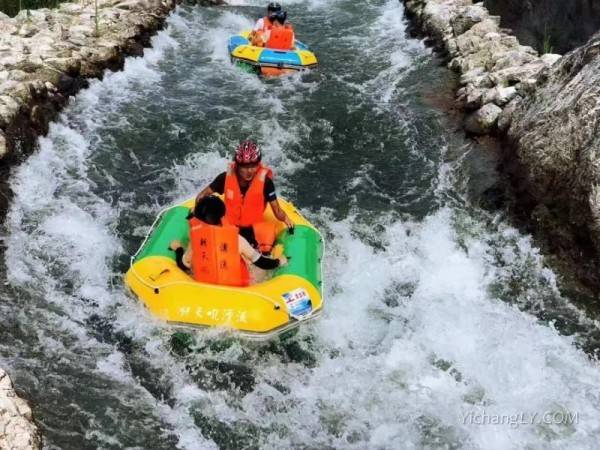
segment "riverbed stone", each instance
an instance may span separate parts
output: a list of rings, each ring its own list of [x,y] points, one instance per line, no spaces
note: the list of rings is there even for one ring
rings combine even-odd
[[[482,104],[482,100],[485,92],[485,90],[477,88],[471,86],[467,86],[466,91],[466,96],[464,106],[465,110],[476,110],[480,108]]]
[[[502,112],[498,118],[497,127],[500,132],[505,132],[510,125],[512,119],[512,115],[513,115],[518,105],[518,104],[522,99],[518,94],[503,108]]]
[[[465,123],[465,130],[470,133],[478,135],[483,135],[492,132],[495,128],[499,117],[502,112],[502,108],[492,103],[490,103],[485,105],[475,112],[467,116]]]
[[[481,22],[489,17],[488,10],[479,5],[475,5],[469,6],[466,9],[450,19],[454,35],[459,36],[472,28],[477,23]]]
[[[517,90],[514,86],[506,87],[496,86],[495,88],[487,90],[482,97],[482,103],[486,104],[489,103],[493,103],[498,106],[502,107],[511,101],[517,94]]]
[[[492,71],[496,71],[501,70],[507,68],[514,67],[530,63],[532,61],[536,58],[535,56],[517,49],[512,49],[507,51],[503,51],[497,54],[492,55],[492,60],[494,60],[494,64],[491,68]]]
[[[0,448],[14,450],[32,450],[41,448],[41,443],[40,434],[33,421],[32,411],[26,401],[17,396],[14,390],[13,385],[8,375],[4,370],[0,369],[0,428],[2,431],[0,434]],[[0,132],[0,154],[6,147],[6,139],[3,133]]]

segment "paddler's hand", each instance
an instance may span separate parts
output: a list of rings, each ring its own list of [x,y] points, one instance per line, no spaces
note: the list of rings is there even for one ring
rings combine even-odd
[[[282,254],[278,259],[279,261],[279,267],[286,266],[288,264],[288,260],[286,256]]]
[[[172,251],[176,251],[178,248],[182,248],[183,247],[180,241],[178,240],[173,240],[172,242],[171,240],[169,247]]]
[[[289,230],[293,230],[294,226],[294,224],[292,220],[286,215],[284,222]]]

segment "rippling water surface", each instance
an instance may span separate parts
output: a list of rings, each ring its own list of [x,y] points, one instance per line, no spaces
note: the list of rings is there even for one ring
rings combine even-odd
[[[352,448],[455,448],[478,449],[538,448],[597,448],[600,437],[600,366],[592,357],[598,341],[598,325],[559,294],[555,278],[529,240],[501,217],[478,208],[478,194],[493,176],[486,152],[453,131],[455,125],[431,103],[453,80],[420,41],[407,38],[402,6],[395,1],[308,0],[285,4],[301,39],[312,45],[321,62],[319,71],[266,81],[231,67],[226,50],[227,36],[249,26],[262,12],[262,4],[242,1],[224,8],[180,8],[143,58],[129,59],[123,72],[111,73],[72,99],[35,154],[14,172],[10,183],[15,193],[4,231],[6,284],[0,291],[0,361],[31,400],[49,449]],[[192,346],[173,346],[171,328],[151,317],[123,288],[122,275],[159,209],[193,195],[223,169],[238,139],[253,137],[262,143],[267,162],[275,168],[278,191],[296,203],[327,237],[325,316],[287,339],[260,344],[212,331],[195,332]],[[523,414],[518,424],[479,423]],[[561,420],[540,420],[547,413]]]

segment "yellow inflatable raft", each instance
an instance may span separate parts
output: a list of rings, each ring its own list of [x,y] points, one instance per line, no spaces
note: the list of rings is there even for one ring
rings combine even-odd
[[[187,273],[179,269],[175,261],[174,253],[167,248],[171,240],[178,239],[186,246],[189,239],[186,217],[193,205],[193,199],[167,209],[159,214],[149,234],[131,260],[131,265],[125,277],[125,283],[154,315],[172,324],[196,327],[228,327],[250,337],[269,337],[294,327],[300,323],[318,316],[323,308],[321,270],[323,241],[318,230],[301,215],[292,204],[280,199],[281,206],[296,226],[292,234],[274,217],[270,208],[266,208],[264,219],[276,223],[278,234],[276,243],[289,259],[288,264],[276,270],[271,279],[248,287],[228,287],[197,282]]]

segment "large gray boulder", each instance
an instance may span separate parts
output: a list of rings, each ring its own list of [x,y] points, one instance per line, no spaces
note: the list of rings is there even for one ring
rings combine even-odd
[[[599,262],[600,248],[600,32],[583,46],[566,55],[545,70],[537,81],[535,90],[519,102],[512,114],[508,135],[511,150],[507,155],[507,161],[511,161],[515,183],[520,192],[529,198],[533,214],[557,245],[577,251],[584,251]]]
[[[488,103],[470,115],[466,118],[464,127],[467,132],[478,135],[483,135],[492,132],[495,128],[499,117],[502,112],[502,109],[493,103]]]

